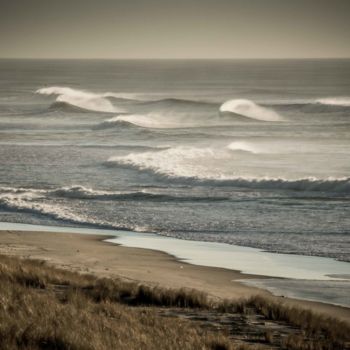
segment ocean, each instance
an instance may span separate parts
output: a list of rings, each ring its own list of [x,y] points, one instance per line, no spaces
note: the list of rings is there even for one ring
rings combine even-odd
[[[111,228],[153,233],[190,240],[218,242],[257,248],[272,252],[330,257],[350,262],[350,60],[0,60],[0,221],[44,225]]]

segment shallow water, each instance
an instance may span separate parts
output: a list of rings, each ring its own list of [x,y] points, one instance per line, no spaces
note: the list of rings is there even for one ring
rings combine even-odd
[[[324,256],[350,261],[350,180],[350,60],[172,61],[74,61],[0,60],[0,221],[53,225],[90,225],[96,227],[129,229],[144,232],[154,232],[174,237],[227,243],[260,248],[274,252]]]
[[[268,290],[275,295],[329,303],[346,307],[350,307],[350,272],[349,263],[341,262],[328,258],[281,254],[276,254],[262,251],[258,249],[212,242],[192,241],[163,236],[154,234],[125,231],[65,227],[32,225],[0,222],[0,229],[9,230],[56,232],[71,232],[88,234],[111,235],[107,242],[120,244],[127,247],[151,249],[165,252],[174,256],[180,260],[192,264],[238,270],[249,274],[270,276],[276,278],[252,279],[245,279],[240,282]]]

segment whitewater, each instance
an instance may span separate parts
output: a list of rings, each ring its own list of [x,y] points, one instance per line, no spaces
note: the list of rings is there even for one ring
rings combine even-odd
[[[0,221],[59,226],[111,228],[147,232],[189,240],[218,242],[259,248],[272,252],[322,256],[350,262],[350,60],[323,60],[311,62],[303,61],[165,61],[161,63],[154,61],[22,61],[21,74],[16,74],[18,62],[3,59],[0,63],[1,83],[0,98]]]

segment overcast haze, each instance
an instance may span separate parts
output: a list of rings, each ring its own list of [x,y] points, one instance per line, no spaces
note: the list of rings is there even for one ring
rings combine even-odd
[[[101,0],[97,1],[87,0],[0,0],[0,57],[5,58],[263,58],[350,57],[350,0],[345,0],[217,0]]]

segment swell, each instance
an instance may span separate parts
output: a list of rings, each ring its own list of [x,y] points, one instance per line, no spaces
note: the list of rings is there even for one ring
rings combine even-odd
[[[139,101],[139,105],[151,106],[167,108],[172,107],[195,107],[193,108],[200,107],[218,107],[219,105],[218,103],[207,101],[193,100],[189,99],[173,98],[164,98],[166,99],[152,100],[140,102]]]
[[[126,113],[125,106],[130,112],[129,116],[139,116],[138,118],[125,117],[112,123],[108,120],[100,124],[97,128],[107,128],[117,124],[127,126],[134,125],[149,128],[182,128],[181,123],[190,118],[206,115],[212,117],[219,114],[224,117],[230,117],[232,121],[239,120],[244,121],[275,122],[284,121],[285,117],[279,113],[286,111],[306,113],[329,113],[346,111],[350,110],[350,97],[334,97],[320,98],[303,102],[293,101],[286,103],[276,103],[264,102],[260,104],[248,99],[232,99],[221,104],[209,101],[177,98],[167,98],[156,100],[139,100],[136,95],[110,92],[98,93],[66,87],[52,86],[36,90],[37,95],[56,96],[55,101],[51,104],[47,112],[57,111],[64,112],[75,112],[80,113],[85,112]],[[193,121],[184,127],[197,126],[198,121]],[[163,114],[163,120],[159,120],[158,114]],[[151,114],[151,118],[140,118]],[[206,122],[211,123],[210,119]]]
[[[263,106],[272,107],[276,110],[285,111],[295,111],[305,113],[334,113],[338,112],[349,111],[350,106],[335,105],[327,104],[322,104],[314,102],[308,102],[304,103],[296,103],[274,104],[263,104]]]

